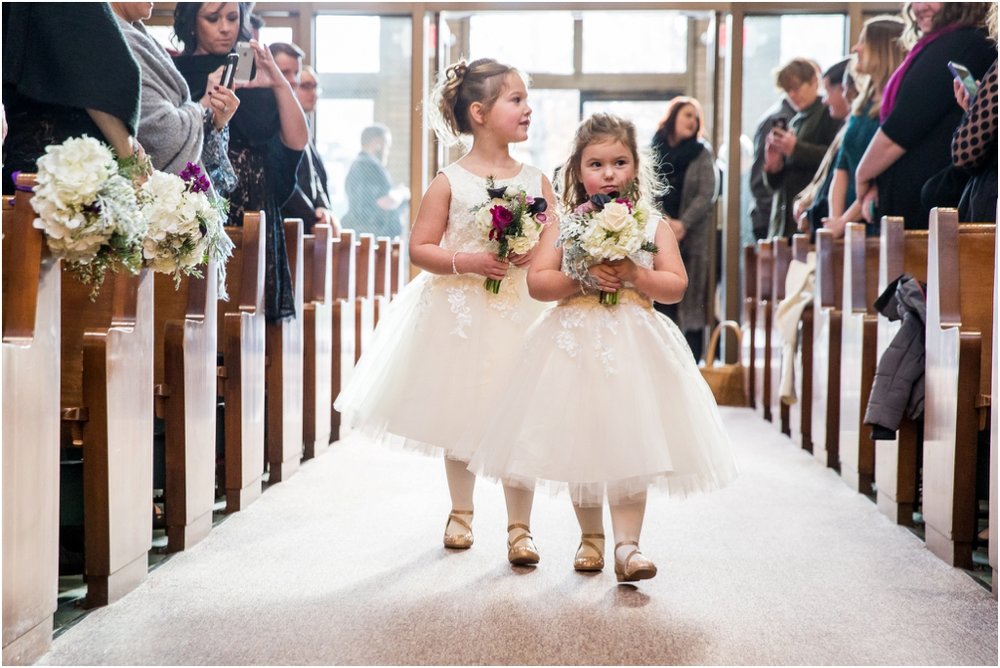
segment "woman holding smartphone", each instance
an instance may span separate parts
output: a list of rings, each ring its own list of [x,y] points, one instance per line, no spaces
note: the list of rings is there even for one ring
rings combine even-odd
[[[255,76],[246,84],[236,84],[241,106],[231,123],[229,155],[237,177],[237,185],[230,195],[229,225],[242,226],[244,212],[264,210],[266,219],[265,311],[269,322],[295,315],[291,278],[282,226],[281,207],[294,191],[296,171],[308,139],[308,131],[305,116],[289,83],[281,74],[269,50],[252,40],[247,21],[248,3],[177,3],[174,13],[174,32],[184,45],[183,53],[174,62],[187,81],[193,96],[200,97],[205,93],[208,74],[222,67],[239,42],[249,42],[255,58]]]
[[[990,43],[982,26],[991,2],[933,3],[912,2],[904,5],[903,18],[906,26],[902,40],[912,47],[903,62],[890,78],[883,92],[880,113],[880,127],[873,137],[856,170],[856,197],[862,204],[861,211],[866,220],[877,225],[883,215],[903,216],[906,229],[927,229],[930,208],[938,202],[921,202],[921,191],[928,180],[951,165],[950,148],[952,133],[961,120],[961,110],[954,102],[952,76],[946,64],[950,61],[962,62],[977,76],[981,76],[996,57],[996,46]]]
[[[188,162],[203,164],[215,188],[224,197],[236,186],[236,177],[228,157],[229,133],[228,124],[241,102],[232,90],[219,86],[220,70],[208,75],[207,91],[198,102],[192,101],[187,83],[164,48],[147,32],[143,22],[152,15],[153,2],[141,3],[110,3],[126,41],[140,67],[142,79],[138,137],[157,170],[176,174],[183,170]]]

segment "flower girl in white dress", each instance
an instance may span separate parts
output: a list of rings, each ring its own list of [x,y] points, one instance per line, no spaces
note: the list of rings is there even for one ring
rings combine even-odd
[[[448,548],[469,548],[473,542],[471,526],[475,477],[466,467],[476,445],[467,438],[469,422],[483,420],[494,411],[502,379],[520,347],[527,328],[547,305],[529,298],[525,276],[531,253],[510,256],[510,262],[498,260],[496,246],[478,224],[472,210],[490,200],[486,187],[506,187],[555,203],[550,181],[536,168],[513,160],[508,144],[526,141],[531,115],[524,80],[517,70],[487,58],[468,63],[460,62],[448,68],[434,92],[438,136],[449,143],[463,135],[472,135],[472,150],[436,175],[423,197],[409,241],[411,263],[424,270],[395,299],[379,323],[350,380],[334,404],[347,425],[381,441],[432,453],[444,451],[446,472],[452,503],[443,541]],[[508,558],[512,564],[529,565],[539,561],[529,528],[533,491],[528,487],[505,488],[508,513]],[[497,294],[484,288],[484,278],[502,279]]]
[[[573,566],[580,571],[598,571],[604,567],[603,501],[608,496],[615,541],[615,570],[619,583],[654,577],[657,567],[637,550],[649,486],[653,483],[676,495],[722,487],[737,476],[729,440],[710,389],[703,380],[683,336],[675,324],[652,308],[652,300],[676,304],[685,293],[687,278],[674,234],[657,213],[636,233],[647,252],[583,268],[579,281],[564,257],[572,252],[565,240],[572,215],[561,220],[563,245],[556,246],[561,232],[552,225],[544,230],[529,271],[528,286],[534,299],[559,301],[531,328],[503,396],[517,404],[516,417],[498,416],[483,426],[480,446],[469,464],[472,471],[532,489],[536,481],[568,484],[583,535]],[[579,212],[588,201],[615,201],[616,195],[637,181],[648,202],[651,169],[641,169],[633,124],[608,114],[595,114],[577,129],[574,153],[564,165],[563,203],[568,212]],[[632,204],[618,198],[620,211],[633,211]],[[604,295],[617,292],[615,304]]]

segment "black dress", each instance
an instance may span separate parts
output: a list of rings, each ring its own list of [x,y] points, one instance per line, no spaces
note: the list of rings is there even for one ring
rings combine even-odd
[[[894,108],[880,128],[887,137],[907,151],[877,178],[878,194],[877,221],[884,215],[903,216],[906,229],[927,229],[930,206],[921,202],[921,192],[926,182],[951,164],[951,137],[962,118],[962,109],[955,103],[952,84],[952,76],[947,66],[948,60],[962,63],[979,79],[996,58],[996,48],[988,39],[985,32],[979,28],[965,27],[943,35],[926,46],[912,62],[900,85]]]
[[[9,129],[3,148],[3,193],[13,193],[11,174],[16,171],[36,172],[36,160],[44,154],[45,147],[85,134],[103,141],[103,134],[87,113],[88,108],[103,111],[122,120],[134,136],[138,123],[140,100],[140,70],[107,3],[3,3],[3,102]]]
[[[266,226],[265,311],[267,320],[272,321],[295,315],[294,295],[281,215],[282,207],[295,191],[296,173],[303,152],[286,147],[280,138],[280,120],[273,92],[268,89],[242,89],[237,91],[241,106],[230,122],[229,157],[237,177],[237,186],[230,195],[229,226],[242,226],[244,212],[264,211]],[[190,86],[192,99],[199,99],[205,92],[207,76],[224,62],[226,56],[200,55],[176,57],[174,62]]]

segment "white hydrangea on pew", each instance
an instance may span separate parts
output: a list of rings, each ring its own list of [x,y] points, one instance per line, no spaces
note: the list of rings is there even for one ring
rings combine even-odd
[[[37,162],[38,170],[32,205],[37,215],[33,225],[45,232],[49,249],[83,283],[92,286],[91,298],[95,300],[108,269],[138,273],[142,265],[142,242],[147,224],[139,206],[132,180],[126,175],[133,165],[120,165],[110,148],[94,138],[85,135],[46,147],[45,153]]]
[[[147,265],[157,272],[171,274],[179,287],[182,275],[202,277],[199,266],[207,263],[211,257],[216,260],[218,291],[221,298],[226,299],[225,282],[225,265],[233,250],[233,244],[222,228],[228,212],[228,202],[222,198],[211,194],[209,182],[198,165],[189,162],[180,175],[155,171],[139,189],[138,200],[148,226],[142,243],[142,253]]]

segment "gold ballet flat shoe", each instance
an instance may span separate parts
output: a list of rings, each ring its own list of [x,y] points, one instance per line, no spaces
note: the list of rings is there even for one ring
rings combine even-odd
[[[519,566],[534,565],[538,563],[540,559],[539,555],[533,543],[529,527],[523,524],[516,523],[508,526],[507,531],[509,532],[515,529],[520,529],[524,531],[512,541],[508,540],[508,559],[510,564]]]
[[[468,515],[470,522],[474,511],[452,510],[448,517],[446,524],[445,533],[443,539],[443,543],[446,548],[455,549],[468,549],[473,545],[474,539],[471,527],[469,523],[457,516],[460,515]],[[447,530],[452,522],[453,522],[463,527],[467,530],[463,533],[449,534]]]
[[[619,583],[636,581],[653,578],[658,572],[655,564],[640,554],[637,541],[623,541],[615,545],[615,572]],[[630,552],[621,563],[617,557],[617,548],[627,545],[634,545],[635,549]]]
[[[581,541],[574,560],[574,570],[582,572],[592,572],[601,571],[605,565],[605,561],[603,557],[605,534],[588,534],[586,533],[581,535]],[[585,548],[589,548],[598,555],[596,556],[581,554]],[[599,544],[594,541],[600,541]]]

